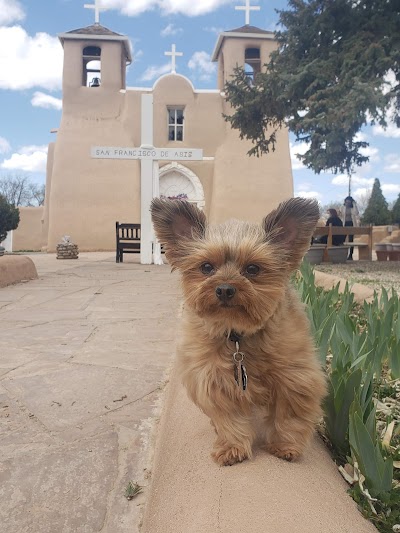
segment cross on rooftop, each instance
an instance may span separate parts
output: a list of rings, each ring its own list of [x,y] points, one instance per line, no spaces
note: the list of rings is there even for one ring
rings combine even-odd
[[[176,52],[176,45],[174,44],[172,44],[172,49],[170,53],[169,51],[165,52],[166,57],[167,56],[171,56],[171,69],[172,73],[175,73],[176,71],[176,57],[179,56],[183,56],[183,53],[179,52]]]
[[[247,13],[246,14],[245,24],[248,25],[250,24],[250,11],[258,11],[260,10],[260,6],[251,6],[250,4],[250,0],[245,0],[245,6],[235,6],[235,10],[243,10]]]
[[[94,4],[84,4],[84,8],[90,9],[94,9],[95,13],[95,24],[99,24],[100,12],[105,10],[108,8],[102,7],[100,5],[100,0],[94,0]]]

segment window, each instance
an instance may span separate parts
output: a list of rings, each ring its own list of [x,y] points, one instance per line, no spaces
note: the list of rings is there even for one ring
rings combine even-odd
[[[260,73],[261,69],[260,50],[259,48],[247,48],[245,51],[245,70],[247,77],[252,84],[256,75],[256,74]]]
[[[184,133],[184,109],[180,107],[168,107],[168,141],[183,141]]]
[[[88,46],[83,49],[83,66],[82,85],[92,87],[99,87],[101,83],[101,48],[96,46]]]

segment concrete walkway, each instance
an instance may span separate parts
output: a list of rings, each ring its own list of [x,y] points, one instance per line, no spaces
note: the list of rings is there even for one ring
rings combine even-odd
[[[177,277],[170,274],[170,267],[141,266],[136,255],[127,256],[126,263],[117,265],[112,253],[83,253],[78,260],[57,261],[54,255],[31,254],[39,275],[37,280],[0,289],[0,533],[121,533],[137,531],[144,494],[129,502],[123,494],[129,481],[148,485],[147,450],[154,409],[164,384],[164,376],[173,355],[177,310]]]

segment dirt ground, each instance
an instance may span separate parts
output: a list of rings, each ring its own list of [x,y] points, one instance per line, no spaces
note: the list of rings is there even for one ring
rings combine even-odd
[[[378,290],[382,287],[388,290],[393,288],[400,294],[400,262],[394,261],[381,262],[379,261],[349,261],[342,264],[322,264],[315,267],[316,270],[346,279],[352,284],[357,283],[363,284]]]

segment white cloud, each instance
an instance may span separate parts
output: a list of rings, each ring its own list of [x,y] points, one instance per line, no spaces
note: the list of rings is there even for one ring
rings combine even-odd
[[[352,186],[368,186],[372,187],[374,180],[373,178],[364,178],[360,176],[356,175],[352,175],[351,180]],[[334,177],[331,183],[338,186],[348,186],[349,181],[349,177],[345,174],[341,174]]]
[[[395,124],[391,123],[390,122],[386,129],[385,129],[381,126],[377,125],[373,126],[372,130],[373,134],[377,136],[381,136],[391,138],[400,138],[400,128],[397,128]]]
[[[396,154],[389,154],[384,158],[387,163],[383,169],[387,172],[391,172],[396,173],[400,172],[400,157]]]
[[[10,152],[11,147],[9,143],[5,138],[1,137],[0,138],[0,154],[5,153],[7,153],[9,150]]]
[[[377,148],[371,146],[367,146],[367,147],[358,149],[361,155],[369,157],[369,161],[372,162],[376,162],[380,160],[379,151]]]
[[[352,192],[352,194],[357,202],[360,198],[364,198],[370,195],[371,191],[372,191],[372,187],[370,188],[360,187],[356,189]]]
[[[181,28],[176,28],[174,24],[170,23],[162,30],[161,29],[160,35],[163,37],[171,36],[176,35],[183,32],[183,29]]]
[[[52,109],[61,110],[62,108],[62,99],[57,98],[47,94],[40,92],[35,92],[32,98],[31,103],[34,107],[40,107],[48,109]]]
[[[400,183],[398,184],[390,184],[386,183],[388,184],[381,184],[381,188],[383,193],[389,194],[389,195],[394,193],[396,194],[400,193]]]
[[[348,176],[344,174],[334,176],[331,182],[334,185],[342,186],[344,185],[348,185]]]
[[[14,22],[23,20],[25,18],[25,14],[23,8],[18,0],[0,0],[0,26],[7,25]]]
[[[304,191],[309,191],[311,188],[313,183],[309,182],[298,183],[298,189]]]
[[[107,8],[120,10],[122,14],[129,16],[135,16],[150,10],[158,9],[164,14],[182,14],[188,16],[197,16],[212,12],[224,5],[231,3],[231,0],[203,0],[199,1],[187,0],[103,0],[102,5]]]
[[[141,81],[151,81],[163,75],[164,74],[171,72],[171,65],[172,64],[168,63],[167,64],[159,66],[149,66],[140,78]]]
[[[217,27],[213,26],[211,27],[206,27],[205,26],[204,31],[212,33],[218,35],[224,31],[226,30],[222,27]]]
[[[305,169],[306,168],[300,160],[296,157],[299,153],[299,155],[304,155],[308,150],[310,146],[308,143],[302,142],[295,143],[297,144],[290,143],[290,153],[291,157],[292,169],[295,170]]]
[[[18,26],[0,28],[0,50],[7,50],[7,53],[0,54],[0,89],[22,90],[37,87],[41,87],[52,90],[61,88],[63,57],[63,50],[57,38],[44,33],[38,33],[32,37],[28,35],[24,29]]]
[[[18,153],[13,153],[9,159],[4,160],[0,167],[0,168],[10,170],[19,170],[31,172],[46,172],[47,154],[48,147],[45,145],[40,146],[30,145],[21,148]]]
[[[188,67],[196,73],[200,79],[205,80],[210,79],[216,70],[216,65],[211,62],[211,55],[204,51],[200,51],[194,53],[188,63]]]
[[[295,197],[300,197],[314,199],[319,200],[317,201],[321,202],[323,197],[322,194],[316,191],[304,191],[299,190],[301,191],[296,191],[294,194]]]

